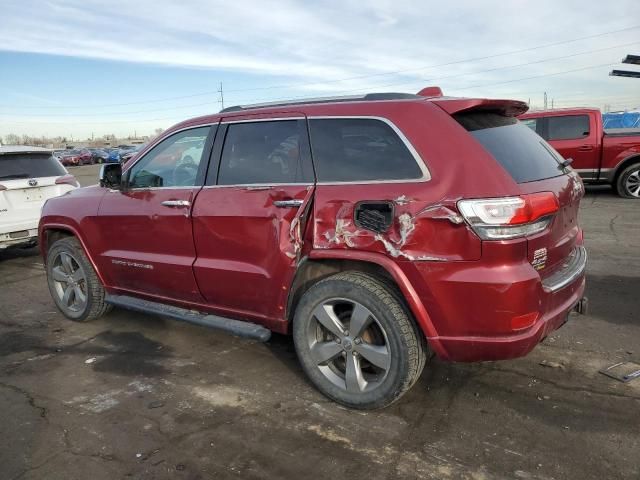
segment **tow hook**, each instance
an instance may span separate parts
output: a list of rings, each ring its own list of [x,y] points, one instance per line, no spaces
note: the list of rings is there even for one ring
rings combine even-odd
[[[587,315],[588,313],[589,302],[587,297],[582,297],[574,307],[574,311],[582,315]]]

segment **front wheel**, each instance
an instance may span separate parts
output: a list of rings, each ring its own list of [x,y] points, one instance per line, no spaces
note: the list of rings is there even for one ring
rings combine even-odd
[[[625,198],[633,198],[637,199],[640,198],[640,163],[636,163],[629,166],[622,171],[618,177],[616,184],[616,189],[619,195]]]
[[[294,342],[299,359],[308,377],[324,395],[348,407],[360,409],[372,409],[384,407],[399,399],[419,378],[426,360],[426,347],[423,337],[393,289],[370,275],[358,272],[343,272],[322,280],[313,286],[302,296],[295,313],[293,328]]]
[[[75,321],[88,321],[99,317],[109,310],[111,306],[104,302],[105,292],[95,271],[77,239],[73,237],[66,237],[55,242],[48,251],[47,258],[47,279],[50,292],[53,299],[60,311],[68,318]]]

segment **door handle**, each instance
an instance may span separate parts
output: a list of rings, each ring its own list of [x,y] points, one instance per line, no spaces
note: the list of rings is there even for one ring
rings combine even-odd
[[[593,147],[588,145],[583,145],[578,148],[578,151],[592,151],[593,149]]]
[[[186,200],[168,200],[161,203],[164,206],[173,208],[182,207],[189,207],[191,206],[191,202]]]
[[[292,208],[299,207],[303,204],[303,200],[295,199],[292,199],[288,200],[277,200],[273,202],[274,205],[279,208]]]

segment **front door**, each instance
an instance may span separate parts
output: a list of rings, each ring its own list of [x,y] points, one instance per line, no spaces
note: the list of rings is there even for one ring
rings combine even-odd
[[[276,328],[273,322],[284,318],[287,296],[302,245],[301,219],[312,198],[314,182],[305,118],[299,114],[281,115],[277,118],[249,116],[223,119],[212,157],[207,184],[200,192],[195,200],[193,214],[194,238],[198,257],[194,265],[194,272],[201,291],[207,302],[221,311],[237,317],[251,318],[272,328]],[[213,169],[215,156],[219,169]]]
[[[145,154],[123,175],[124,183],[122,191],[108,191],[101,204],[98,217],[104,248],[99,254],[99,265],[110,285],[123,290],[154,296],[160,298],[191,302],[202,301],[193,273],[192,267],[195,257],[191,218],[193,200],[203,183],[214,127],[205,126],[181,131],[168,136]]]

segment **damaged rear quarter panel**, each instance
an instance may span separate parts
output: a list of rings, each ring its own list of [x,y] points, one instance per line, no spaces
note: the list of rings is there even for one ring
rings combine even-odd
[[[421,183],[352,185],[348,188],[336,185],[319,185],[316,190],[314,222],[314,249],[354,249],[380,253],[401,260],[424,261],[447,261],[478,260],[481,254],[481,242],[467,227],[455,209],[455,199],[431,199],[426,191],[432,182]],[[392,224],[386,232],[379,233],[357,226],[354,219],[354,210],[357,203],[364,200],[393,201],[394,209]]]

